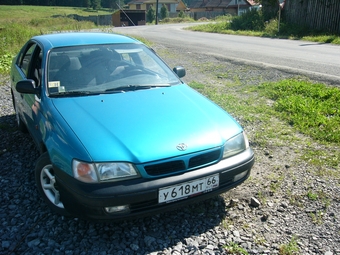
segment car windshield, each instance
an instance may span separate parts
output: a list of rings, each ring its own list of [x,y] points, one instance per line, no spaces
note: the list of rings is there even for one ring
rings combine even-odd
[[[49,53],[47,71],[47,88],[50,96],[76,96],[106,93],[117,93],[129,91],[134,91],[142,89],[150,89],[156,87],[176,85],[182,82],[178,78],[172,71],[154,52],[144,45],[140,44],[110,44],[108,45],[90,45],[59,48],[54,49]]]

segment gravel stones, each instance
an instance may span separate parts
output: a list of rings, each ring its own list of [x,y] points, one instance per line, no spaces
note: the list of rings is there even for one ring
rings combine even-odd
[[[330,180],[316,179],[310,175],[304,162],[297,162],[293,155],[274,146],[269,149],[254,145],[256,160],[250,180],[238,187],[213,199],[191,205],[166,213],[129,221],[115,222],[94,222],[62,217],[51,212],[38,194],[35,186],[33,171],[35,162],[39,155],[29,135],[17,131],[10,91],[9,76],[0,76],[0,187],[1,191],[0,200],[0,254],[146,254],[159,255],[200,254],[236,254],[237,248],[250,254],[279,254],[281,246],[289,244],[295,236],[300,254],[340,254],[340,197],[339,180]],[[217,84],[224,77],[213,79],[209,74],[202,72],[196,63],[208,63],[215,64],[239,77],[242,82],[256,83],[280,79],[290,75],[274,70],[262,70],[257,68],[240,66],[201,54],[193,54],[187,48],[168,47],[170,53],[163,56],[172,66],[182,64],[188,70],[185,81],[196,80]],[[308,190],[320,190],[327,194],[327,202],[307,199]],[[285,177],[280,181],[268,177],[272,171]],[[269,188],[279,185],[280,189],[274,192]],[[294,178],[289,175],[289,171],[294,171]],[[245,126],[246,129],[257,128]],[[309,183],[307,188],[303,183]]]

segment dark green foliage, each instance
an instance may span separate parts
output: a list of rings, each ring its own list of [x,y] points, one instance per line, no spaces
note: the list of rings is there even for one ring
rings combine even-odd
[[[155,19],[155,9],[151,6],[147,12],[146,16],[147,22],[152,23]]]
[[[93,9],[93,10],[97,10],[101,8],[101,0],[91,0],[91,5]]]
[[[278,14],[279,8],[278,0],[261,0],[262,6],[262,10],[263,20],[265,21],[269,21],[272,19],[273,19],[277,18]]]
[[[26,5],[53,6],[63,6],[84,7],[90,7],[96,10],[100,9],[101,7],[108,8],[116,7],[115,2],[117,1],[115,0],[0,0],[0,5]]]
[[[87,8],[89,8],[91,5],[91,1],[89,0],[83,0],[83,6]]]
[[[230,26],[230,29],[235,30],[245,30],[262,31],[264,28],[264,23],[263,19],[262,14],[260,11],[254,10],[252,10],[245,13],[240,16],[237,16],[233,18],[232,22],[228,23],[227,22],[227,26]]]
[[[160,11],[160,18],[163,19],[167,18],[169,15],[169,13],[166,5],[164,4],[163,4]]]

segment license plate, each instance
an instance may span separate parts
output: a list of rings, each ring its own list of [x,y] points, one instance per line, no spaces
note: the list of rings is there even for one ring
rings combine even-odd
[[[217,174],[195,180],[186,182],[180,184],[167,187],[159,189],[159,193],[158,202],[161,203],[173,202],[177,200],[184,199],[188,198],[188,197],[208,192],[219,186],[219,175]]]

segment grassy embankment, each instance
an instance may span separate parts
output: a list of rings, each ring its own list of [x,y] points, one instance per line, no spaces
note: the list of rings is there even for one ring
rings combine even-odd
[[[96,15],[101,15],[110,14],[111,10],[102,10],[95,12],[90,9],[67,7],[55,7],[33,6],[9,6],[1,5],[0,10],[0,74],[8,74],[12,58],[29,38],[35,35],[44,34],[53,31],[73,30],[90,29],[96,27],[94,23],[82,21],[81,22],[68,18],[67,15],[74,14],[83,16]]]

